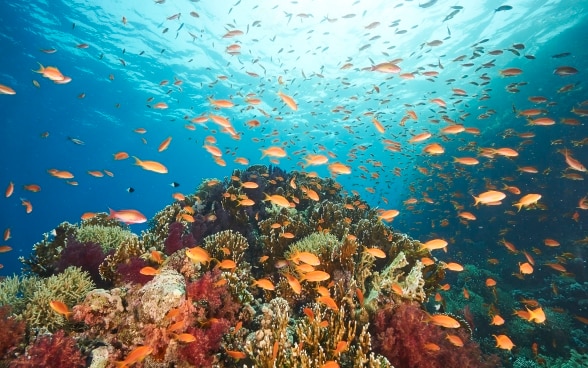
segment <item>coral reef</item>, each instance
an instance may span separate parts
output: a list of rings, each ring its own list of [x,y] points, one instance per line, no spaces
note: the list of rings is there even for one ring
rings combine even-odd
[[[67,368],[86,367],[86,362],[79,349],[77,348],[75,340],[67,335],[62,329],[51,335],[42,335],[36,338],[34,342],[27,350],[25,354],[12,361],[9,366],[11,368],[37,367],[56,368]]]
[[[88,224],[89,223],[83,223],[81,227],[77,231],[75,237],[78,241],[83,243],[90,242],[96,243],[100,245],[106,254],[109,250],[115,250],[124,241],[132,237],[137,237],[127,228],[125,228],[123,224],[117,221],[114,225],[109,226]]]
[[[374,350],[387,357],[393,365],[402,367],[496,367],[501,365],[497,356],[483,356],[478,344],[472,340],[468,331],[464,328],[455,329],[449,332],[440,327],[427,322],[428,316],[416,303],[404,303],[385,309],[379,310],[376,314],[373,329],[375,339]],[[447,338],[449,333],[459,337],[463,343],[463,346],[454,346]]]
[[[5,305],[5,306],[0,307],[0,331],[3,331],[0,334],[0,363],[4,357],[8,355],[23,341],[26,327],[25,322],[10,316],[10,307]]]
[[[86,294],[95,287],[88,273],[76,267],[69,267],[61,273],[47,278],[40,278],[36,276],[14,277],[6,280],[0,284],[0,288],[3,292],[3,302],[10,306],[14,315],[25,320],[29,328],[36,328],[53,331],[66,325],[66,318],[51,309],[49,303],[56,300],[64,303],[70,307],[82,301]]]
[[[380,220],[377,212],[357,197],[344,197],[340,186],[331,179],[312,177],[300,172],[287,173],[276,167],[252,166],[244,170],[234,170],[230,178],[205,180],[197,190],[159,211],[139,237],[131,234],[126,227],[102,214],[79,225],[61,224],[53,239],[48,236],[36,246],[33,258],[23,261],[32,270],[46,270],[42,277],[9,278],[0,284],[0,302],[13,305],[13,313],[24,318],[30,327],[52,331],[62,327],[67,334],[86,342],[94,364],[110,364],[122,360],[137,347],[148,347],[149,353],[142,362],[146,366],[224,367],[245,366],[268,367],[318,367],[335,361],[342,367],[430,366],[430,358],[453,365],[462,354],[464,361],[489,366],[497,360],[482,361],[482,355],[466,327],[455,331],[466,343],[460,350],[448,343],[442,328],[421,322],[427,316],[420,306],[445,277],[442,266],[436,262],[425,266],[420,259],[430,254],[419,241],[394,231]],[[74,311],[71,323],[47,307],[50,300],[61,300]],[[205,261],[192,261],[190,248],[201,247]],[[443,347],[442,352],[429,352],[422,346],[427,342],[433,342]],[[64,278],[72,278],[73,269],[81,278],[73,289]],[[94,289],[89,275],[103,289]],[[62,291],[54,290],[59,283]]]

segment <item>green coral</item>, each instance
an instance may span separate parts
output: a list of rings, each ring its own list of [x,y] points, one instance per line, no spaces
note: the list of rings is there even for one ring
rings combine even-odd
[[[0,305],[11,304],[13,314],[25,319],[30,328],[44,328],[50,331],[54,331],[65,326],[66,322],[65,318],[51,309],[49,303],[56,300],[64,303],[70,308],[83,300],[86,294],[95,287],[89,274],[77,267],[69,267],[62,273],[46,278],[40,278],[36,276],[14,277],[7,278],[0,283]]]
[[[87,242],[91,242],[99,244],[105,252],[117,249],[120,244],[128,239],[137,236],[131,232],[131,231],[120,226],[87,225],[84,225],[78,229],[75,236],[78,241],[86,243]]]
[[[559,357],[554,359],[547,358],[547,365],[551,368],[582,368],[588,366],[588,354],[584,353],[582,354],[578,352],[574,349],[571,349],[569,358],[563,358]]]

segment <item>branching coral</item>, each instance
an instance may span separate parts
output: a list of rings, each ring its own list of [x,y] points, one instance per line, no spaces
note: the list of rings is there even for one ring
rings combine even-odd
[[[120,244],[132,237],[136,237],[137,236],[126,228],[124,228],[118,223],[114,226],[109,226],[85,224],[80,227],[77,231],[75,237],[78,241],[83,243],[90,242],[99,244],[105,252],[117,249]]]
[[[225,230],[209,236],[204,239],[204,248],[208,250],[212,256],[219,260],[226,258],[233,260],[237,264],[241,262],[245,252],[249,246],[247,239],[237,232],[230,230]]]
[[[37,279],[32,288],[23,292],[23,299],[27,302],[23,315],[29,326],[37,328],[45,328],[50,331],[53,331],[64,326],[66,322],[65,318],[50,308],[50,302],[55,300],[63,302],[70,308],[83,300],[86,294],[95,287],[88,273],[76,267],[69,267],[63,273],[44,279]]]

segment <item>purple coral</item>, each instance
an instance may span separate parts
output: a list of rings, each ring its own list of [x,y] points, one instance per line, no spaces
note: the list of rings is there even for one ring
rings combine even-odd
[[[97,287],[106,287],[110,285],[101,278],[99,271],[99,266],[104,260],[106,256],[102,248],[98,243],[88,242],[84,243],[78,241],[72,237],[67,240],[67,245],[61,254],[57,267],[57,272],[62,272],[67,268],[71,266],[76,266],[89,273],[93,281]]]
[[[86,364],[85,359],[77,347],[74,339],[66,335],[63,330],[59,330],[52,335],[44,335],[37,338],[33,344],[27,350],[27,352],[9,364],[9,368],[39,367],[52,368],[66,368],[85,367]]]
[[[154,278],[153,276],[149,276],[141,274],[140,271],[142,268],[148,266],[148,263],[144,260],[138,257],[132,257],[125,263],[119,264],[117,267],[117,273],[121,279],[119,281],[123,283],[132,283],[145,284]]]

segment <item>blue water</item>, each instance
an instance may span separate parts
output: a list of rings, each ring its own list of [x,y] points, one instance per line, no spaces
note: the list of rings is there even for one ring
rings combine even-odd
[[[33,245],[62,221],[78,222],[83,213],[133,208],[151,217],[172,200],[172,192],[192,193],[203,178],[224,178],[243,166],[233,160],[245,156],[251,164],[272,164],[269,158],[261,158],[261,148],[283,146],[289,154],[278,163],[286,171],[305,169],[329,177],[327,165],[303,168],[304,157],[312,153],[329,155],[329,163],[341,162],[350,166],[353,173],[336,177],[348,192],[355,190],[374,207],[401,210],[392,227],[424,241],[439,237],[451,240],[448,254],[439,254],[442,259],[486,267],[488,258],[500,258],[503,276],[508,278],[526,258],[521,254],[508,254],[499,242],[503,237],[522,250],[540,249],[533,284],[558,274],[542,265],[565,252],[572,253],[568,266],[577,282],[586,282],[586,234],[588,211],[577,208],[581,198],[588,195],[585,172],[570,170],[561,151],[567,149],[579,161],[588,166],[588,148],[577,141],[588,138],[587,117],[574,114],[571,108],[588,109],[585,81],[588,65],[586,46],[588,4],[584,1],[513,1],[511,10],[496,11],[501,1],[433,1],[431,7],[417,1],[254,1],[167,1],[162,2],[80,1],[1,2],[0,7],[0,84],[14,88],[16,95],[0,95],[1,187],[14,181],[14,195],[0,199],[0,231],[10,227],[12,251],[0,255],[1,276],[20,272],[19,256],[29,256]],[[540,207],[517,211],[513,204],[521,197],[510,193],[500,206],[473,206],[473,197],[495,186],[500,191],[505,183],[519,188],[522,194],[541,193]],[[146,171],[135,165],[132,158],[115,162],[113,154],[120,151],[167,165],[167,175]],[[203,124],[189,122],[192,118],[213,113],[229,118],[241,138],[235,140],[211,120]],[[514,112],[537,107],[557,122],[552,126],[531,126]],[[400,58],[401,73],[414,73],[414,81],[370,70],[373,65]],[[443,115],[467,127],[479,128],[481,134],[442,135]],[[34,72],[40,65],[56,67],[73,81],[61,86]],[[479,157],[480,147],[511,147],[520,153],[515,159]],[[219,166],[202,146],[207,136],[215,137],[227,166]],[[77,187],[47,173],[52,168],[73,172]],[[443,145],[446,153],[433,157],[422,153],[423,148],[434,141]],[[207,98],[231,99],[237,106],[215,110]],[[291,110],[278,97],[279,90],[296,99],[298,111]],[[453,164],[453,157],[478,157],[480,164],[472,166]],[[475,213],[477,220],[466,224],[460,223],[456,212],[463,210]],[[409,138],[426,130],[434,135],[423,143],[408,143]],[[555,75],[555,67],[573,66],[579,73],[568,76]],[[520,76],[501,77],[499,71],[510,67],[523,69]],[[87,170],[109,170],[115,177],[92,177]],[[260,105],[249,105],[244,99],[250,92],[263,101]],[[385,139],[400,143],[400,152],[387,151]],[[172,141],[168,149],[158,153],[158,144],[171,135]],[[545,248],[544,238],[558,239],[560,248]],[[419,119],[400,123],[409,109],[415,111]],[[374,113],[386,130],[380,134],[371,122]],[[226,49],[231,44],[241,45],[240,55],[230,55]],[[527,99],[531,96],[545,96],[549,103],[535,104]],[[520,173],[519,166],[535,166],[538,174]],[[32,201],[33,212],[26,214],[20,198]],[[587,307],[570,306],[576,314],[588,316]],[[37,194],[22,188],[33,183],[43,188]],[[441,97],[448,105],[444,110],[430,100]],[[229,38],[222,38],[229,31],[239,29],[244,34]],[[562,124],[561,118],[575,118],[580,125]],[[410,209],[402,203],[411,197],[419,201]],[[536,137],[526,140],[516,134],[533,131]],[[582,181],[563,178],[563,173],[576,173]],[[465,89],[467,96],[453,95],[452,88]],[[152,108],[159,101],[169,106],[165,111]],[[250,119],[260,120],[260,127],[248,127]],[[147,227],[143,224],[130,227],[138,233]],[[564,85],[573,85],[569,92],[557,93]],[[435,77],[426,77],[427,70],[440,73]],[[147,129],[145,135],[133,132],[137,128]],[[478,115],[494,110],[487,119]],[[430,46],[433,40],[443,41],[439,46]],[[70,138],[80,139],[84,145],[75,144]],[[41,49],[57,49],[49,55]],[[515,287],[525,290],[524,282]]]

